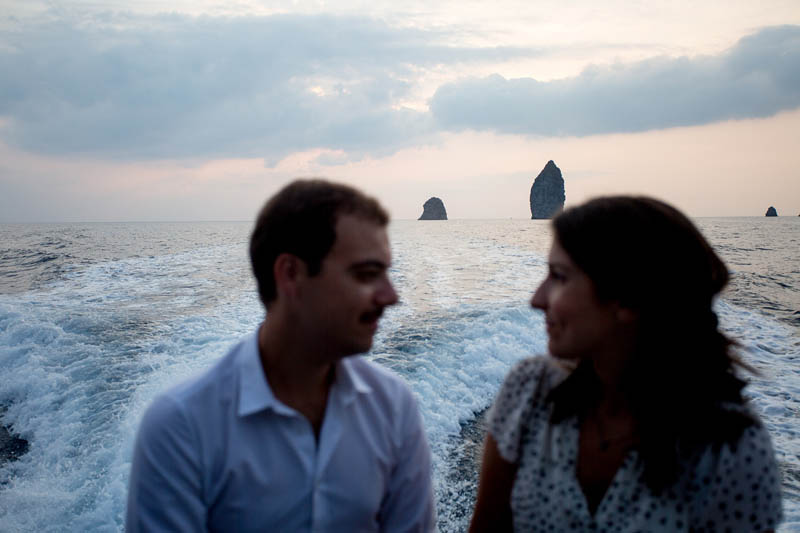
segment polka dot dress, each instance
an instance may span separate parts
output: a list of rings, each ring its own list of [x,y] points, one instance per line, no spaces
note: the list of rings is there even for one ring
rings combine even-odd
[[[762,426],[752,426],[746,429],[735,446],[710,447],[689,463],[680,465],[676,484],[658,495],[651,492],[642,479],[642,467],[635,450],[630,450],[595,512],[591,515],[575,473],[579,439],[579,421],[575,416],[555,425],[550,424],[551,405],[544,400],[548,392],[569,375],[552,358],[536,357],[521,361],[509,372],[489,414],[489,430],[497,443],[499,453],[505,460],[519,464],[510,502],[515,531],[536,532],[572,531],[625,532],[672,532],[677,531],[712,532],[761,531],[775,528],[781,517],[780,480],[768,433]]]

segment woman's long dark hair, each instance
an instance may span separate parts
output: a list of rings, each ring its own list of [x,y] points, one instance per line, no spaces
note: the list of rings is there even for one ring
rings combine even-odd
[[[638,450],[644,465],[644,478],[652,490],[659,491],[674,481],[679,456],[705,446],[735,441],[746,426],[757,422],[744,410],[723,409],[723,404],[744,404],[741,390],[745,384],[735,373],[735,367],[748,368],[732,352],[734,343],[719,330],[713,300],[729,281],[728,269],[692,222],[676,209],[661,201],[645,197],[614,196],[598,198],[563,212],[553,220],[555,238],[574,262],[593,281],[599,299],[616,301],[637,314],[637,334],[634,352],[623,377],[623,386],[634,415],[640,440]],[[592,369],[585,364],[552,393],[554,422],[573,414],[583,415],[597,399],[589,391],[598,389]]]

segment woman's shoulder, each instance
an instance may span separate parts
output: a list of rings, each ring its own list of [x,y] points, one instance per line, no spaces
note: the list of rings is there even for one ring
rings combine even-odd
[[[704,495],[697,503],[695,522],[702,525],[712,521],[721,529],[740,530],[744,523],[742,517],[746,517],[751,530],[760,530],[774,529],[781,520],[782,515],[780,474],[767,428],[756,418],[743,429],[738,438],[730,442],[710,444],[694,469],[691,486]],[[743,406],[730,406],[731,411],[742,411]]]
[[[545,395],[564,380],[574,368],[567,363],[560,361],[549,356],[538,355],[525,358],[517,362],[508,373],[501,390],[506,388],[535,389],[538,394]]]
[[[490,414],[490,419],[504,422],[509,419],[521,424],[533,412],[540,411],[547,408],[545,399],[549,392],[569,375],[569,369],[563,366],[559,361],[547,356],[526,357],[519,361],[513,366],[506,376],[495,398]]]
[[[546,398],[549,391],[569,375],[570,370],[557,360],[543,355],[524,359],[517,362],[508,373],[500,389],[488,414],[488,430],[495,440],[500,454],[507,462],[515,462],[518,458],[522,435],[527,431],[535,433],[549,418]]]
[[[544,379],[560,381],[567,377],[572,370],[574,370],[574,365],[554,358],[546,355],[537,355],[524,358],[516,362],[507,375],[519,379]]]
[[[726,404],[722,405],[721,412],[727,415],[739,418],[740,429],[736,432],[737,436],[722,445],[722,451],[736,458],[737,463],[748,465],[755,462],[761,469],[761,463],[768,462],[774,462],[774,453],[772,447],[771,439],[768,429],[755,411],[747,403],[741,404]]]

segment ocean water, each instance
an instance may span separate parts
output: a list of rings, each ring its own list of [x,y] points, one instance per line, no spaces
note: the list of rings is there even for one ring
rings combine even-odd
[[[170,223],[0,225],[0,511],[1,531],[122,531],[132,442],[142,411],[159,391],[208,367],[233,343],[256,327],[263,317],[249,270],[246,246],[251,223]],[[484,414],[508,369],[520,358],[545,351],[546,341],[542,317],[527,305],[532,291],[544,275],[551,232],[546,221],[516,220],[455,220],[443,222],[394,221],[389,228],[395,260],[391,272],[402,302],[385,313],[372,351],[366,356],[402,375],[418,397],[432,449],[440,531],[464,531],[474,499]],[[705,218],[695,221],[733,270],[733,282],[716,306],[722,327],[743,344],[743,357],[761,372],[746,390],[770,431],[783,474],[785,520],[779,531],[800,531],[800,217]]]

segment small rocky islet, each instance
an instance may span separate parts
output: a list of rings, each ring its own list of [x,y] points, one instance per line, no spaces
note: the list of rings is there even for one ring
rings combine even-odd
[[[430,197],[423,205],[423,212],[418,220],[447,220],[447,213],[443,201],[437,197]]]
[[[530,196],[530,201],[531,219],[549,219],[563,209],[565,202],[565,191],[564,180],[561,171],[551,159],[535,179],[531,187]]]
[[[561,171],[551,159],[534,180],[531,189],[529,199],[532,219],[549,219],[563,209],[565,201],[565,192],[564,181]],[[431,197],[423,205],[423,212],[418,220],[447,220],[446,210],[443,201],[437,197]]]
[[[536,176],[531,187],[529,201],[531,213],[531,219],[550,219],[563,209],[565,204],[565,183],[560,168],[550,159],[540,173]],[[431,197],[423,205],[423,212],[418,220],[447,220],[446,210],[443,201],[437,197]],[[766,217],[777,217],[778,213],[774,206],[769,206],[765,214]]]

